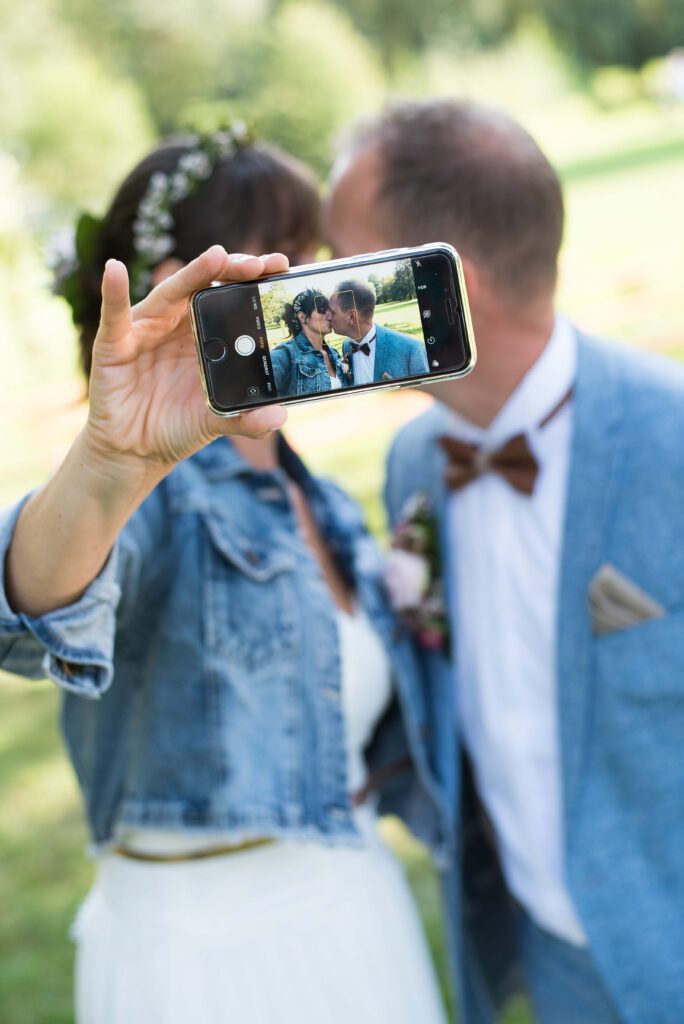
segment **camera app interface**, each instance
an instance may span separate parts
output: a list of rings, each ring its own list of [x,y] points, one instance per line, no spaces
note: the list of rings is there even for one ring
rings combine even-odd
[[[358,267],[303,274],[204,294],[201,306],[204,353],[215,403],[227,409],[255,403],[363,387],[461,369],[467,359],[456,289],[448,260],[437,254],[421,258],[393,260]]]

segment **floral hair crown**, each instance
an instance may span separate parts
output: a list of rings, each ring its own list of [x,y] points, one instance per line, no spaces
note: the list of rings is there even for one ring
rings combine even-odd
[[[153,269],[175,249],[173,207],[196,192],[201,183],[209,178],[218,164],[252,143],[255,136],[243,121],[237,121],[212,133],[192,135],[187,140],[188,149],[181,155],[174,170],[169,173],[157,171],[151,175],[146,191],[139,203],[133,226],[133,256],[128,268],[132,300],[139,301],[151,289]],[[82,323],[87,310],[87,300],[82,288],[81,269],[90,263],[102,229],[103,220],[85,211],[80,215],[73,235],[66,245],[57,243],[48,258],[54,277],[54,292],[66,298],[71,306],[75,322]]]
[[[319,289],[315,288],[309,288],[295,296],[293,303],[293,309],[296,314],[300,312],[305,312],[304,306],[310,301],[313,308],[317,308],[316,298],[325,297]]]

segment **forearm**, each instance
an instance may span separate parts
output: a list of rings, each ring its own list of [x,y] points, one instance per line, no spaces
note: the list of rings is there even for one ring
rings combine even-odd
[[[134,457],[118,458],[97,453],[89,443],[85,431],[77,439],[55,476],[28,501],[21,512],[7,556],[5,568],[5,584],[9,602],[14,610],[35,617],[65,606],[77,600],[101,570],[119,533],[132,514],[168,471]]]

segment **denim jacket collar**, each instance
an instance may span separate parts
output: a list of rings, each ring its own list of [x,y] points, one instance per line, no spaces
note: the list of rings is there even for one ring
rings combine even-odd
[[[255,468],[238,450],[227,437],[221,437],[194,454],[193,460],[200,465],[209,480],[223,480],[243,475],[250,476],[264,475],[265,471]],[[304,464],[288,443],[282,433],[277,433],[277,455],[279,466],[306,491],[310,491],[314,486],[314,481]]]
[[[313,345],[302,330],[293,339],[292,343],[298,353],[303,356],[315,350]]]
[[[322,353],[320,349],[315,348],[311,342],[303,332],[299,332],[293,339],[291,343],[295,348],[298,356],[304,357],[313,353],[318,352]],[[323,341],[323,348],[336,368],[339,362],[339,356],[336,350],[330,346],[327,342]]]

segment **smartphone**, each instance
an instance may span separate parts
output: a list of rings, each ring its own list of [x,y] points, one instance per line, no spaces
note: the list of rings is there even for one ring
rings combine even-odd
[[[450,244],[438,243],[414,248],[395,249],[297,267],[286,274],[264,277],[257,281],[214,286],[196,292],[191,298],[190,312],[207,404],[213,412],[226,418],[265,404],[291,404],[460,377],[470,372],[475,364],[476,352],[460,258]]]

